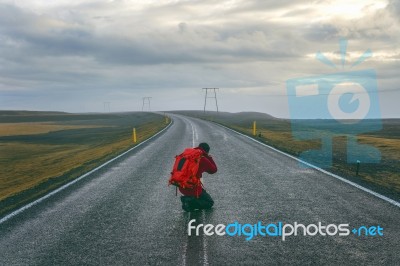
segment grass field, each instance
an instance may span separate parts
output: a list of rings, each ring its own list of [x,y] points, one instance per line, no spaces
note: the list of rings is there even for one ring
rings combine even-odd
[[[101,126],[89,126],[79,125],[81,126],[75,125],[65,125],[50,123],[36,122],[31,123],[0,123],[0,137],[6,136],[25,135],[32,135],[52,132],[53,131],[58,131],[62,130],[75,129],[90,128],[103,127]]]
[[[166,126],[163,116],[151,113],[122,113],[100,114],[82,114],[27,112],[0,112],[0,216],[23,204],[43,195],[92,169],[133,146],[132,135],[132,128],[137,128],[137,144],[153,135]]]
[[[357,139],[360,144],[367,144],[379,149],[381,153],[381,161],[378,163],[361,163],[360,166],[359,176],[356,175],[356,164],[351,163],[347,163],[347,140],[346,136],[333,137],[333,166],[326,169],[342,176],[394,199],[400,200],[400,119],[384,119],[382,122],[382,130],[365,134],[358,135]],[[257,121],[257,139],[263,142],[295,156],[299,156],[300,153],[311,149],[317,149],[321,147],[321,141],[317,139],[304,141],[296,140],[292,134],[290,120],[274,118],[266,114],[249,112],[237,113],[229,113],[221,112],[217,114],[214,112],[207,112],[205,116],[202,111],[176,111],[173,113],[178,113],[216,122],[246,134],[252,137],[252,127],[253,121]],[[336,128],[330,121],[312,120],[314,121],[304,121],[304,130],[323,136],[335,132]],[[377,121],[370,120],[371,125]]]

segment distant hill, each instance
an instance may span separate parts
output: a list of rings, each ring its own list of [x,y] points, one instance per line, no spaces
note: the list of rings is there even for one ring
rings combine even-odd
[[[67,122],[82,121],[91,120],[89,121],[98,120],[104,120],[104,119],[109,121],[113,118],[118,119],[122,117],[128,116],[135,112],[119,113],[70,113],[64,112],[42,111],[0,111],[0,123],[10,123],[33,122],[55,122],[53,121],[62,122]],[[144,116],[146,112],[136,112],[140,116]]]
[[[249,118],[254,119],[260,120],[264,120],[279,119],[268,114],[259,112],[239,112],[235,113],[225,112],[207,111],[204,114],[204,112],[200,110],[183,110],[181,111],[170,111],[168,112],[179,114],[184,114],[192,116],[201,117],[215,117],[217,116],[227,118],[244,119],[248,120]]]
[[[195,111],[169,111],[172,113],[180,114],[214,121],[226,125],[237,126],[245,128],[251,128],[253,120],[257,122],[257,128],[265,128],[271,130],[282,131],[287,132],[291,131],[291,120],[287,119],[277,118],[265,113],[255,112],[241,112],[237,113],[221,112],[212,112],[206,111],[205,115],[204,112],[199,110]],[[400,119],[396,118],[382,119],[383,120],[371,119],[367,120],[357,128],[365,127],[364,132],[368,132],[368,135],[389,138],[399,138],[400,123]],[[304,129],[309,129],[328,130],[335,131],[337,127],[337,120],[321,119],[303,119],[296,121],[303,124]],[[382,123],[382,130],[370,133],[368,127],[378,122],[378,123]]]
[[[17,110],[0,110],[0,116],[28,116],[41,115],[39,116],[46,115],[56,115],[69,114],[65,112],[49,111],[35,111]]]
[[[237,118],[241,119],[242,118],[247,118],[245,119],[251,118],[256,120],[273,119],[279,119],[268,114],[259,112],[240,112],[238,113],[233,113],[233,115]]]
[[[169,111],[172,113],[185,115],[205,119],[210,120],[224,124],[229,125],[236,125],[244,127],[252,127],[252,122],[257,120],[257,125],[259,126],[271,128],[285,128],[286,131],[290,125],[289,120],[277,118],[265,113],[255,112],[240,112],[236,113],[222,112],[215,112],[206,111],[206,114],[202,111],[195,111],[187,110],[185,111]]]

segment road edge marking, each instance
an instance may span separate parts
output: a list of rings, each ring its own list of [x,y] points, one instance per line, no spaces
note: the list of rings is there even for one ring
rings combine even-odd
[[[282,151],[248,136],[235,130],[218,123],[214,122],[211,122],[214,124],[229,130],[247,138],[253,141],[277,152],[281,154],[291,158],[312,168],[323,173],[333,177],[350,185],[381,199],[395,206],[400,208],[400,202],[397,202],[397,201],[376,192],[364,187],[358,184],[346,179],[345,178],[325,170],[314,165],[310,163],[304,161],[296,157]],[[206,121],[209,122],[211,121]]]
[[[11,218],[19,214],[33,206],[58,193],[62,191],[72,185],[78,182],[84,178],[104,167],[114,161],[125,155],[135,149],[146,143],[165,131],[170,128],[173,123],[173,122],[172,118],[171,121],[168,126],[163,129],[144,141],[126,151],[119,155],[113,158],[99,166],[84,174],[62,186],[35,200],[34,201],[23,206],[14,211],[0,219],[0,224],[4,223],[5,222]]]

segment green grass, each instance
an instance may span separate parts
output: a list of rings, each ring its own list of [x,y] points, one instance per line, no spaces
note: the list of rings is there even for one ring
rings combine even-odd
[[[347,163],[347,150],[346,145],[347,141],[346,136],[340,136],[333,138],[333,162],[332,167],[326,169],[334,173],[338,174],[373,190],[386,195],[396,200],[400,200],[400,119],[384,119],[382,122],[383,126],[382,130],[366,134],[361,134],[356,137],[360,144],[367,144],[377,148],[381,153],[382,157],[380,163],[361,163],[359,175],[356,175],[356,164]],[[175,111],[178,113],[212,121],[219,123],[253,137],[263,142],[290,154],[297,156],[302,152],[312,149],[319,149],[322,143],[318,139],[305,141],[296,140],[292,134],[290,120],[274,118],[266,114],[249,112],[243,113],[229,113],[221,112],[218,114],[214,112],[208,112],[204,115],[202,111]],[[331,121],[315,120],[304,121],[304,130],[311,132],[318,132],[319,137],[328,134],[332,134],[336,129]],[[253,121],[257,121],[257,136],[252,136],[252,125]],[[371,120],[371,125],[377,121]]]
[[[163,116],[151,113],[84,114],[25,112],[11,112],[0,112],[0,132],[7,132],[0,139],[0,216],[45,194],[54,189],[87,172],[135,145],[132,140],[132,129],[136,127],[138,143],[148,138],[165,127],[166,123]]]

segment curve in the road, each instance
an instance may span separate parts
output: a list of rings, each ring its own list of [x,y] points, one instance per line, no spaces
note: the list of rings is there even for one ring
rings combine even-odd
[[[199,119],[173,115],[174,123],[163,134],[98,170],[81,180],[12,217],[0,224],[0,265],[174,265],[263,265],[267,263],[285,265],[324,265],[328,264],[357,265],[396,265],[400,259],[400,223],[400,212],[398,207],[315,169],[300,168],[297,161],[227,129]],[[195,219],[197,223],[218,225],[236,222],[254,224],[258,221],[313,224],[319,222],[326,224],[348,223],[353,226],[378,225],[384,227],[384,237],[331,236],[293,236],[284,241],[277,237],[257,237],[247,242],[244,237],[212,236],[188,236],[187,227],[189,219]],[[167,182],[174,157],[189,146],[194,146],[203,141],[210,144],[212,155],[218,166],[218,173],[212,176],[204,175],[204,185],[215,201],[215,207],[209,211],[186,213],[181,210],[180,202],[173,188],[167,188]]]

